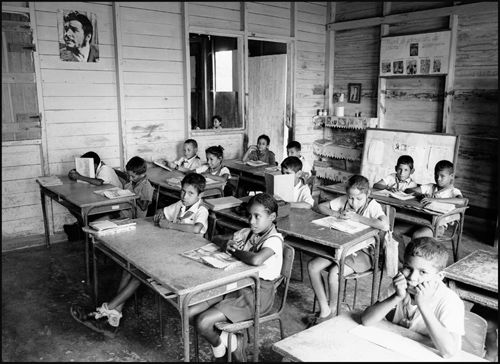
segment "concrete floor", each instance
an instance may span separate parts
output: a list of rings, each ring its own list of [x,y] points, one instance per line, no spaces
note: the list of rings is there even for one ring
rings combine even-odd
[[[75,322],[68,313],[71,303],[91,304],[91,299],[84,281],[83,243],[79,242],[68,242],[53,245],[50,249],[39,247],[5,253],[2,256],[2,361],[182,361],[183,351],[180,336],[180,322],[178,312],[163,302],[164,324],[164,337],[160,339],[155,298],[152,292],[143,286],[139,290],[139,315],[134,312],[133,298],[126,304],[119,332],[115,339],[109,339]],[[296,257],[293,277],[288,296],[284,322],[286,334],[290,335],[305,329],[304,319],[311,315],[313,296],[306,270],[303,282],[299,281],[299,261]],[[121,271],[111,262],[100,263],[100,297],[106,301],[115,294]],[[261,327],[260,361],[278,361],[282,358],[270,348],[279,338],[278,323],[268,323]],[[461,247],[461,257],[478,248],[491,249],[479,237],[465,231]],[[365,307],[369,304],[370,278],[359,281],[357,309]],[[212,361],[212,352],[207,343],[200,338],[200,361]],[[347,302],[352,303],[352,286],[349,285]],[[384,280],[383,285],[389,284],[389,280]],[[305,263],[309,258],[304,256]]]

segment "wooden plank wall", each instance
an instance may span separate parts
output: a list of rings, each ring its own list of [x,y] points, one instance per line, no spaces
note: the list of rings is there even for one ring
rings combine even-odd
[[[327,7],[325,2],[297,2],[297,19],[296,46],[295,92],[294,139],[302,143],[302,153],[311,165],[314,158],[312,147],[314,140],[322,138],[322,131],[313,129],[312,116],[316,115],[317,109],[323,109],[328,107],[328,103],[325,98],[326,83],[325,78],[325,63],[326,33]]]
[[[186,132],[184,76],[184,36],[182,6],[181,2],[121,2],[118,9],[119,38],[115,38],[113,2],[34,2],[37,30],[36,44],[40,59],[42,102],[40,107],[47,136],[47,144],[21,146],[7,150],[3,147],[2,204],[4,227],[1,240],[18,236],[43,234],[43,228],[38,191],[34,178],[43,174],[40,167],[40,148],[44,149],[50,174],[66,174],[74,165],[73,158],[89,150],[95,150],[109,166],[118,167],[134,155],[140,155],[149,160],[161,156],[179,155],[185,138],[193,137],[199,141],[199,156],[205,160],[204,149],[211,145],[223,144],[226,158],[236,158],[242,155],[246,131],[230,131],[219,134],[192,131]],[[188,2],[188,29],[243,34],[241,24],[243,5],[247,8],[247,34],[251,37],[253,32],[270,39],[290,39],[295,41],[295,105],[294,116],[295,138],[302,143],[305,157],[312,159],[312,142],[321,137],[321,131],[313,130],[311,118],[318,108],[325,108],[325,80],[326,2],[297,2],[297,18],[293,19],[291,2]],[[89,10],[97,15],[98,22],[100,61],[96,63],[63,62],[59,58],[57,16],[57,9]],[[60,204],[54,203],[49,209],[55,213],[50,222],[56,232],[60,232],[64,223],[75,220]],[[122,83],[124,104],[120,108],[119,79]],[[290,38],[292,23],[296,23],[295,38]],[[26,164],[19,165],[18,160]]]
[[[496,168],[498,161],[498,111],[497,107],[498,93],[498,8],[493,4],[490,12],[459,16],[453,102],[451,106],[451,120],[448,126],[448,132],[460,135],[461,139],[455,185],[470,199],[471,205],[487,211],[496,211],[497,203],[498,174]],[[381,127],[421,131],[439,131],[441,127],[444,84],[444,77],[417,78],[388,79],[387,87],[385,124]],[[347,82],[361,82],[363,87],[361,111],[376,114],[376,90],[378,71],[379,48],[376,40],[379,27],[366,27],[357,29],[336,32],[334,70],[334,92],[345,91]],[[336,6],[336,22],[382,16],[382,8],[374,2],[338,2]],[[392,24],[389,28],[389,35],[418,33],[448,29],[449,17],[435,17],[422,20]],[[452,6],[452,1],[439,2],[391,2],[391,14]],[[347,104],[345,113],[349,114],[349,107],[356,104]],[[373,93],[367,91],[367,85],[372,85]],[[491,218],[495,212],[486,212]]]

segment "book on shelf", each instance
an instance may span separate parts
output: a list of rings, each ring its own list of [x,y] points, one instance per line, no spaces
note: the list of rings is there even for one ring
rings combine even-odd
[[[95,175],[94,162],[93,158],[85,158],[75,157],[75,168],[78,173],[83,176],[91,178],[95,178]],[[78,179],[77,182],[82,183],[88,183],[88,182]]]
[[[106,189],[93,191],[95,193],[110,199],[120,198],[124,197],[135,196],[135,194],[131,191],[127,189],[122,189],[118,187],[113,187]]]
[[[228,208],[236,207],[242,204],[242,200],[232,196],[228,196],[224,197],[218,198],[213,198],[205,200],[205,203],[210,210],[216,211]]]
[[[332,229],[335,229],[347,233],[354,234],[364,230],[369,227],[368,226],[359,222],[351,220],[347,220],[338,218],[332,216],[328,216],[323,218],[317,219],[312,221],[314,224]]]
[[[136,225],[136,221],[126,218],[128,219],[122,219],[106,220],[90,222],[89,226],[95,230],[100,231],[102,231],[112,229],[122,229],[127,227],[134,226]]]
[[[209,243],[199,248],[187,251],[180,254],[188,258],[210,266],[219,269],[227,270],[246,264],[229,254],[220,250],[220,247],[213,243]]]
[[[256,160],[258,161],[247,161],[246,164],[253,167],[258,167],[268,165],[268,164],[262,161]]]
[[[447,213],[455,209],[457,207],[453,204],[434,201],[432,201],[432,202],[424,206],[424,210],[429,210],[434,212],[443,213]]]
[[[64,183],[56,176],[45,176],[41,177],[38,177],[37,180],[42,186],[56,186],[61,185]]]
[[[159,159],[152,162],[154,163],[154,164],[168,171],[172,171],[172,169],[165,164],[166,161]]]

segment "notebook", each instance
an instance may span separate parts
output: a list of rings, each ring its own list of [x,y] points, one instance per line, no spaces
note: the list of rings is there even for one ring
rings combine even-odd
[[[122,189],[118,187],[113,187],[106,189],[93,191],[95,193],[108,198],[112,199],[131,196],[135,196],[135,194],[131,191],[127,189]]]
[[[153,161],[154,164],[162,168],[167,170],[168,171],[172,171],[171,167],[170,169],[166,164],[164,164],[163,160],[157,160]]]
[[[453,204],[449,203],[445,203],[434,201],[432,201],[432,202],[424,206],[424,209],[440,213],[447,213],[455,209],[457,207]]]
[[[270,173],[266,172],[265,174],[266,192],[271,194],[277,196],[284,201],[289,202],[294,202],[294,189],[295,175],[291,174]]]
[[[122,219],[120,220],[110,220],[96,221],[89,223],[89,226],[98,231],[100,231],[112,229],[124,228],[130,226],[135,226],[136,222],[130,219]]]
[[[351,220],[340,219],[332,216],[328,216],[323,218],[311,221],[317,225],[326,227],[348,233],[353,234],[357,233],[366,229],[368,226],[359,222]]]
[[[210,266],[219,269],[227,270],[246,264],[231,255],[220,250],[219,246],[213,243],[209,243],[199,248],[187,251],[180,254],[188,258]]]

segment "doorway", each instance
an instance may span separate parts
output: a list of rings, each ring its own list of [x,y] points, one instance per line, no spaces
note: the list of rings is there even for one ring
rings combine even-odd
[[[288,134],[288,130],[286,126],[287,94],[287,43],[256,40],[250,39],[248,45],[248,144],[253,145],[257,143],[258,136],[262,134],[268,135],[271,141],[269,149],[275,153],[277,161],[281,162],[286,154],[286,141]]]

